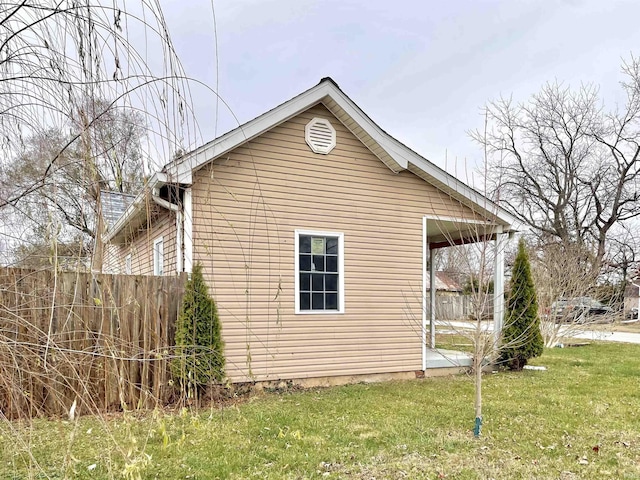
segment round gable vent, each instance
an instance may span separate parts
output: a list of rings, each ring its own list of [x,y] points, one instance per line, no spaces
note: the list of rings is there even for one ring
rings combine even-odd
[[[320,118],[314,118],[306,125],[305,132],[305,140],[313,152],[323,154],[328,154],[336,145],[336,131],[328,120]]]

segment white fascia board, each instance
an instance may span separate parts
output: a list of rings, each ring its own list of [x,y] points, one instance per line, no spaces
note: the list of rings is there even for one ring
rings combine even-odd
[[[395,140],[387,134],[372,120],[348,97],[340,90],[332,84],[327,85],[331,87],[331,92],[327,93],[361,128],[391,156],[402,169],[408,168],[408,161],[394,145]]]
[[[436,180],[450,187],[459,194],[493,215],[510,226],[514,226],[520,223],[518,219],[491,201],[486,197],[422,157],[385,132],[367,116],[344,93],[330,84],[332,88],[331,96],[336,103],[394,159],[402,169],[408,168],[409,162]]]
[[[338,90],[329,82],[323,82],[268,112],[229,132],[190,153],[180,162],[166,165],[166,170],[170,178],[175,178],[183,183],[190,183],[180,181],[185,178],[190,177],[191,173],[206,163],[228,152],[302,112],[311,106],[318,103],[328,95],[333,96]]]
[[[178,163],[167,164],[166,170],[170,178],[174,178],[181,183],[190,183],[192,172],[207,162],[227,153],[235,148],[293,117],[312,106],[320,102],[327,97],[331,98],[385,150],[392,156],[402,169],[407,169],[408,161],[397,153],[389,141],[389,137],[368,117],[340,90],[331,81],[325,81],[283,104],[238,128],[229,132],[187,155],[183,160]]]
[[[409,162],[439,182],[447,186],[463,197],[466,198],[486,212],[503,222],[510,227],[517,230],[520,224],[519,220],[504,209],[479,192],[464,183],[435,165],[427,161],[411,150],[406,150],[413,156]]]

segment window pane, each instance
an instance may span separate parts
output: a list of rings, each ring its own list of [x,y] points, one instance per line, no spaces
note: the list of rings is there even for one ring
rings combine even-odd
[[[324,291],[324,275],[322,274],[312,274],[312,290],[315,292],[320,292]]]
[[[338,290],[338,275],[336,274],[326,274],[325,277],[325,290],[328,292],[337,292]]]
[[[325,267],[324,263],[325,257],[321,255],[313,255],[313,261],[314,271],[318,271],[321,272],[325,271]]]
[[[338,301],[337,297],[338,297],[337,293],[328,293],[324,296],[326,297],[326,301],[325,308],[328,310],[337,310],[338,308]]]
[[[329,272],[338,272],[338,260],[337,256],[327,256],[326,259],[326,271]]]
[[[324,255],[325,253],[325,244],[326,240],[325,237],[312,237],[311,242],[311,253],[315,255]]]
[[[309,236],[301,236],[303,235],[299,236],[299,253],[310,253],[311,251],[311,237]]]
[[[313,293],[312,296],[312,310],[324,310],[324,294],[322,293]]]
[[[300,273],[300,290],[303,291],[307,291],[311,290],[311,274],[307,273]]]
[[[301,293],[300,296],[300,310],[310,310],[310,300],[311,294],[309,293]]]
[[[305,255],[301,254],[300,256],[299,254],[299,270],[302,271],[311,271],[311,256],[309,255]]]
[[[326,253],[329,254],[338,254],[338,238],[334,237],[328,237],[326,243]]]

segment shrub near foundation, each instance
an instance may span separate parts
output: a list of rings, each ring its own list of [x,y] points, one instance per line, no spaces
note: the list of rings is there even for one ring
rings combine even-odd
[[[176,346],[175,350],[176,356],[171,365],[173,375],[179,380],[182,391],[189,396],[201,392],[206,386],[223,381],[225,361],[223,353],[223,342],[221,336],[221,325],[216,305],[214,299],[209,296],[208,287],[204,280],[201,264],[197,263],[194,267],[191,277],[186,286],[183,301],[176,325],[175,342]]]

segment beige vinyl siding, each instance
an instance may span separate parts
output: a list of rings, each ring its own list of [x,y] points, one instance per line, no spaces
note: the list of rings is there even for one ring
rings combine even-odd
[[[132,275],[153,275],[153,246],[154,240],[161,236],[163,237],[164,265],[164,275],[172,275],[176,273],[176,224],[175,213],[165,210],[160,215],[151,221],[152,227],[141,231],[133,238],[128,240],[122,245],[106,244],[105,253],[105,265],[115,273],[125,274],[125,258],[129,253],[132,257]]]
[[[299,378],[412,371],[421,369],[421,344],[422,216],[427,215],[456,216],[464,218],[477,218],[473,212],[408,171],[393,173],[323,106],[318,105],[238,148],[197,172],[193,179],[193,220],[194,260],[202,262],[212,294],[217,300],[223,326],[228,376],[234,381]],[[344,233],[344,258],[345,314],[294,314],[294,233],[295,229]],[[328,118],[337,132],[337,146],[327,155],[313,153],[304,141],[304,127],[314,117]]]
[[[103,246],[103,262],[102,273],[117,274],[124,272],[124,258],[121,254],[121,248],[117,245],[111,244],[107,244]]]

